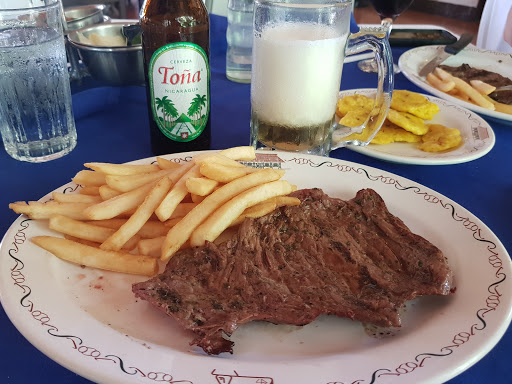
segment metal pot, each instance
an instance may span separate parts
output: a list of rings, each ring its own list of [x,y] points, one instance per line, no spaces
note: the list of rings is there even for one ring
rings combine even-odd
[[[95,5],[90,5],[80,6],[65,8],[64,12],[67,24],[66,33],[92,25],[102,23],[104,22],[104,17],[103,12],[106,6],[102,4],[97,4]]]
[[[68,40],[77,50],[85,66],[92,77],[97,80],[105,83],[109,85],[145,85],[143,66],[143,60],[142,47],[140,42],[130,46],[100,46],[87,44],[80,40],[80,34],[88,38],[94,33],[100,36],[122,36],[122,26],[137,24],[138,20],[124,20],[90,26],[68,34]]]

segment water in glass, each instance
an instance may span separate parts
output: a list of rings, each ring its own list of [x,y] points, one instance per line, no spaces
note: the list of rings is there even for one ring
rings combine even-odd
[[[251,83],[251,77],[252,50],[253,38],[253,0],[229,0],[227,17],[228,19],[228,25],[226,35],[227,40],[226,67],[226,75],[230,80],[243,83]]]
[[[7,153],[12,157],[19,160],[34,162],[47,161],[64,155],[75,147],[77,138],[71,105],[71,96],[67,64],[63,36],[52,28],[46,27],[30,27],[1,30],[0,38],[0,130]]]

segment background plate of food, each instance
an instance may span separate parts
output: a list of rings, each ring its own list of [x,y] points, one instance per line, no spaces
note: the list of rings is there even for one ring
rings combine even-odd
[[[346,147],[369,156],[392,162],[423,165],[434,165],[453,164],[471,161],[483,156],[491,150],[495,143],[495,135],[488,123],[475,113],[452,102],[431,96],[403,90],[395,90],[390,110],[383,126],[369,145],[365,147],[351,146]],[[374,89],[354,89],[340,92],[337,109],[337,113],[341,124],[352,126],[359,126],[368,115],[373,103]]]
[[[40,203],[16,204],[24,212],[5,234],[0,247],[0,298],[7,315],[24,336],[37,348],[63,366],[97,383],[151,383],[158,382],[191,384],[240,383],[289,383],[300,384],[357,383],[394,384],[414,382],[420,384],[444,382],[470,367],[494,347],[507,329],[512,315],[511,262],[506,250],[489,228],[476,217],[452,200],[411,180],[374,168],[335,159],[290,153],[261,151],[247,166],[266,167],[265,174],[274,172],[298,189],[318,187],[331,197],[351,201],[343,210],[335,210],[338,220],[350,222],[357,240],[364,221],[359,214],[344,219],[347,210],[364,206],[382,215],[387,210],[399,219],[393,221],[406,233],[405,223],[417,241],[385,242],[392,252],[377,253],[380,266],[395,264],[393,256],[403,248],[408,255],[396,269],[403,271],[411,270],[415,277],[407,279],[406,289],[423,276],[437,276],[433,262],[419,264],[410,254],[411,247],[424,248],[421,236],[442,252],[442,265],[448,265],[453,274],[443,295],[425,296],[409,301],[401,314],[402,326],[398,329],[365,328],[361,322],[334,316],[322,316],[306,326],[276,325],[258,320],[242,326],[230,337],[235,343],[233,354],[209,356],[191,343],[194,333],[185,329],[176,320],[134,296],[131,284],[146,281],[149,277],[105,270],[114,266],[119,272],[140,257],[73,241],[73,248],[94,250],[93,255],[77,252],[58,253],[56,247],[51,253],[34,244],[35,237],[63,239],[61,231],[70,232],[76,224],[97,214],[105,215],[121,205],[131,213],[124,220],[139,219],[163,185],[152,177],[172,176],[203,157],[204,152],[167,155],[162,159],[148,158],[131,163],[138,168],[89,163],[94,172],[77,174],[74,180],[41,199]],[[293,281],[306,289],[320,284],[330,296],[336,280],[317,278],[304,283],[300,273]],[[74,217],[75,224],[51,225],[43,214],[56,211]],[[118,198],[112,193],[113,185],[117,189],[143,191],[141,205],[133,214],[131,208],[141,197],[135,192],[135,199]],[[388,219],[379,221],[381,229],[372,233],[370,244],[383,246],[376,236],[392,233],[396,227],[382,224]],[[354,289],[359,301],[376,287],[376,281],[366,278],[362,290]],[[178,311],[183,303],[177,295],[165,296],[171,312]],[[290,258],[276,265],[270,264],[268,269],[280,274],[289,269]],[[119,177],[143,169],[145,182],[151,184],[151,192],[138,184],[143,176]],[[229,313],[221,303],[207,302],[203,309]],[[380,195],[364,202],[355,196],[371,190]],[[346,253],[335,259],[332,251],[327,254],[338,263],[346,259],[347,268],[354,262]],[[363,245],[360,241],[335,244],[336,249],[354,246],[354,251]],[[329,234],[337,225],[316,227],[315,232]],[[175,197],[184,185],[178,181],[170,187]],[[208,254],[212,266],[218,271],[223,270],[212,254]],[[99,199],[83,198],[95,195],[95,188],[104,186]],[[289,307],[292,292],[288,292],[281,307]],[[188,212],[184,217],[204,214],[201,210]],[[257,253],[249,255],[250,264],[257,263]],[[191,267],[209,264],[191,259]],[[267,252],[293,245],[285,244],[278,247],[268,247]],[[226,192],[222,186],[207,196]],[[121,233],[127,228],[122,226],[108,233]],[[275,217],[285,216],[288,208],[303,208],[292,205]],[[105,260],[116,260],[116,265],[106,266]],[[188,253],[173,255],[170,263]],[[191,276],[198,289],[203,282]],[[303,265],[310,270],[311,255]],[[299,244],[310,241],[312,231]],[[158,232],[147,227],[147,231],[158,237]],[[78,236],[85,236],[85,231],[73,231]],[[165,223],[150,217],[153,224]],[[293,272],[301,265],[291,263]],[[238,183],[244,175],[232,181]],[[149,235],[137,232],[141,238]],[[244,308],[239,302],[234,308]]]
[[[461,92],[455,84],[454,88],[435,82],[428,82],[426,76],[420,76],[419,72],[423,65],[433,58],[440,46],[422,46],[406,51],[399,59],[399,66],[403,74],[412,82],[421,88],[439,97],[463,106],[480,114],[505,124],[512,124],[512,104],[506,105],[497,104],[488,96],[493,96],[491,89],[482,90],[476,92],[491,93],[483,96],[483,100],[475,95],[478,100],[468,99],[467,92]],[[469,84],[470,79],[479,80],[498,86],[512,83],[512,55],[494,51],[488,51],[469,47],[443,62],[441,68],[450,69],[445,66],[453,68],[452,74],[459,78],[471,75],[464,80]],[[486,103],[495,104],[494,109]],[[488,71],[483,73],[474,70]],[[469,71],[467,66],[474,68]],[[512,101],[510,96],[508,102]]]

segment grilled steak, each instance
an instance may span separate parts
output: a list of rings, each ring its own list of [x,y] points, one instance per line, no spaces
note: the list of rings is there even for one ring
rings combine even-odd
[[[407,301],[419,295],[448,294],[452,288],[452,273],[441,251],[422,237],[412,233],[401,220],[390,213],[381,197],[371,189],[360,190],[354,199],[347,201],[329,197],[318,189],[296,191],[294,195],[301,199],[301,205],[281,208],[259,219],[247,219],[233,239],[217,246],[212,243],[178,253],[169,261],[164,272],[148,281],[134,284],[132,289],[136,296],[148,301],[171,316],[185,328],[194,331],[197,336],[191,344],[196,344],[209,354],[232,352],[233,343],[222,336],[232,334],[239,325],[255,320],[263,320],[278,324],[306,325],[322,314],[330,314],[380,326],[401,326],[398,310]]]

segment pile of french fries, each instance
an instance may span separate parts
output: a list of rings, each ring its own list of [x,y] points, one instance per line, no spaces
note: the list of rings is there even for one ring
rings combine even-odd
[[[471,80],[469,83],[457,77],[438,67],[433,72],[427,75],[426,80],[430,85],[439,90],[459,99],[479,106],[483,108],[508,114],[512,114],[512,106],[495,101],[488,95],[496,90],[496,87],[479,80]]]
[[[246,217],[260,217],[283,205],[297,205],[301,202],[296,198],[288,196],[297,187],[282,179],[285,170],[250,168],[238,162],[253,160],[255,156],[254,147],[236,147],[217,152],[202,153],[193,157],[191,161],[181,164],[158,156],[155,164],[142,165],[102,163],[84,163],[87,169],[78,172],[72,180],[81,187],[76,194],[54,192],[51,200],[45,203],[35,201],[10,203],[9,208],[34,220],[48,220],[48,227],[64,236],[34,236],[31,241],[60,258],[81,265],[119,272],[152,276],[159,271],[158,259],[166,262],[179,250],[187,247],[204,245],[206,241],[220,242],[232,235],[234,227],[240,224]]]

